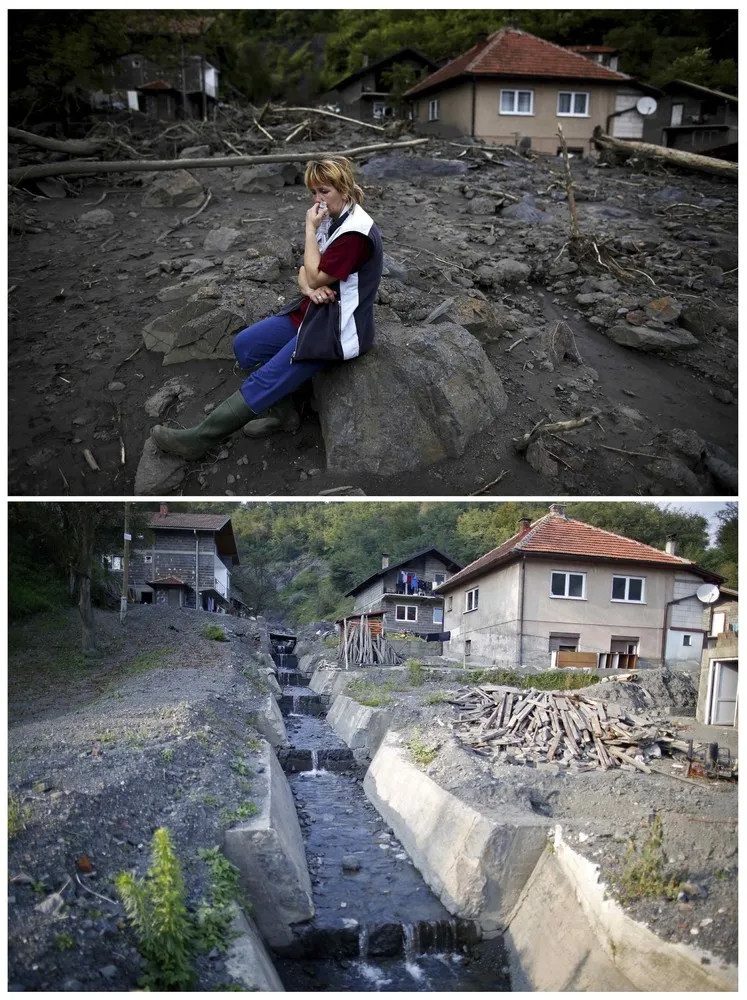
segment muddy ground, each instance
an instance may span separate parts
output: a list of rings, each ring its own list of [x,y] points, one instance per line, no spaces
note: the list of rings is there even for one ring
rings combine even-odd
[[[592,161],[573,160],[582,230],[605,241],[640,272],[632,283],[618,281],[592,262],[563,275],[568,252],[568,215],[560,162],[551,157],[529,161],[507,153],[490,158],[435,139],[412,153],[398,154],[406,163],[385,177],[362,176],[367,209],[380,225],[388,258],[407,271],[404,287],[391,275],[382,282],[381,304],[408,325],[417,325],[444,300],[475,288],[511,319],[501,336],[484,344],[510,399],[504,419],[473,439],[464,455],[413,473],[384,477],[326,472],[323,436],[309,395],[296,401],[302,412],[301,429],[256,442],[239,434],[201,463],[190,463],[179,491],[184,495],[313,495],[338,487],[354,487],[370,495],[467,495],[505,473],[488,495],[564,493],[583,495],[733,494],[737,443],[736,379],[737,187],[722,180],[630,166],[597,167]],[[295,271],[302,258],[303,223],[310,196],[298,184],[267,192],[243,193],[233,188],[239,170],[194,170],[194,174],[213,194],[209,207],[187,226],[157,241],[193,208],[143,208],[140,174],[120,175],[119,180],[71,179],[66,198],[44,198],[32,192],[12,196],[9,253],[9,491],[11,495],[132,495],[136,469],[153,420],[143,403],[174,375],[192,391],[160,418],[188,427],[241,384],[229,361],[191,361],[163,367],[163,355],[144,349],[142,329],[165,310],[156,293],[174,283],[180,263],[203,256],[207,233],[223,225],[240,229],[243,249],[273,230],[291,241],[295,260],[265,287],[285,298],[295,294]],[[690,330],[698,342],[689,348],[647,354],[615,343],[604,332],[615,322],[649,323],[648,302],[670,294],[678,319],[653,320],[662,329]],[[548,444],[556,466],[539,471],[514,452],[510,442],[543,419],[569,419],[593,408],[601,409],[600,421]],[[569,322],[583,365],[569,359],[548,366],[541,337],[563,317]],[[461,158],[468,172],[439,177],[416,171],[414,161]],[[500,283],[492,265],[506,258],[530,267],[529,278]],[[89,229],[77,220],[98,203],[115,217],[109,226]],[[516,200],[545,214],[540,222],[507,217]],[[295,147],[301,164],[314,148],[326,148],[319,142]],[[325,145],[349,146],[357,136],[339,133]],[[91,471],[82,451],[89,448],[100,469]]]

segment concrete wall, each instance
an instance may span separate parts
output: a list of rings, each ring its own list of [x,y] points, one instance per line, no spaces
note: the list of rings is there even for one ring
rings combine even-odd
[[[514,667],[518,664],[519,574],[519,562],[478,580],[461,584],[445,595],[444,631],[451,631],[451,638],[444,646],[444,655],[457,660],[464,659],[468,665],[482,666],[491,665]],[[479,586],[479,601],[477,610],[466,612],[466,592]],[[468,639],[471,644],[470,654],[464,658],[464,643]]]
[[[413,111],[416,129],[419,133],[443,136],[471,135],[472,127],[472,82],[462,82],[436,93],[420,97],[414,102]],[[429,102],[434,99],[438,99],[440,103],[440,116],[438,121],[428,122]]]
[[[335,733],[353,750],[365,749],[373,758],[391,724],[391,714],[385,710],[362,705],[341,693],[335,697],[327,715],[326,720]]]
[[[234,906],[234,917],[231,927],[231,931],[234,937],[225,957],[226,969],[232,981],[240,983],[247,991],[264,992],[268,991],[275,992],[285,991],[277,972],[260,936],[254,921]]]
[[[712,664],[714,660],[738,659],[739,653],[738,633],[732,631],[720,635],[714,645],[704,649],[702,655],[699,679],[698,699],[696,713],[697,720],[703,723],[710,717],[708,699],[709,678]]]
[[[242,884],[253,907],[253,914],[263,938],[272,947],[281,947],[292,943],[291,925],[311,918],[314,913],[312,892],[301,832],[289,785],[271,747],[265,747],[262,754],[265,771],[258,773],[258,778],[266,782],[267,792],[261,813],[225,831],[223,851],[231,862],[239,868]]]

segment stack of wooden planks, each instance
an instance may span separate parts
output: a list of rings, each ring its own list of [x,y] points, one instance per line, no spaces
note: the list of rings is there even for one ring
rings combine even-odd
[[[495,685],[486,684],[462,689],[452,702],[459,711],[454,730],[460,741],[479,754],[508,762],[532,764],[556,762],[581,770],[621,768],[625,770],[651,772],[646,760],[660,757],[664,754],[687,753],[689,745],[666,726],[665,721],[647,716],[619,714],[604,702],[591,699],[577,692],[560,693],[535,690],[518,691]]]

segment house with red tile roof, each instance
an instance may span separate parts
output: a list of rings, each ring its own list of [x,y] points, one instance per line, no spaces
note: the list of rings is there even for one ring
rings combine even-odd
[[[230,515],[195,512],[169,512],[167,504],[161,504],[159,511],[148,515],[146,531],[132,538],[128,577],[129,598],[139,603],[158,604],[220,612],[233,611],[237,602],[231,583],[232,568],[240,563]],[[119,573],[122,567],[121,557],[110,556],[106,558],[112,571]]]
[[[638,100],[652,90],[587,53],[563,47],[514,28],[504,28],[479,41],[467,51],[409,89],[405,95],[411,102],[417,132],[446,136],[469,136],[479,142],[491,144],[528,145],[537,152],[555,154],[559,151],[557,128],[561,123],[570,150],[583,155],[590,151],[592,134],[596,126],[626,138],[641,138],[644,118],[635,110]]]
[[[473,665],[542,670],[553,668],[624,669],[665,664],[698,673],[706,629],[698,589],[705,584],[723,582],[721,578],[676,554],[676,539],[668,539],[665,551],[567,517],[563,504],[551,504],[548,514],[533,523],[523,518],[518,532],[504,543],[466,566],[436,589],[445,598],[444,629],[452,634],[443,654]]]

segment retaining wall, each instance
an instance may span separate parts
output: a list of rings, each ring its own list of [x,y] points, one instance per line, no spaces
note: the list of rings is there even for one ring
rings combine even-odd
[[[287,745],[288,739],[284,720],[274,694],[269,694],[264,697],[261,707],[249,713],[248,723],[264,736],[273,747]]]
[[[285,991],[282,983],[252,919],[235,907],[231,930],[235,936],[225,957],[226,967],[231,979],[243,985],[247,991],[264,992]]]
[[[373,758],[391,724],[391,714],[382,709],[362,705],[345,695],[336,695],[325,719],[334,732],[341,737],[351,750],[365,749]]]
[[[223,851],[230,861],[237,866],[262,937],[272,947],[281,947],[292,942],[291,925],[311,918],[314,912],[310,879],[307,867],[303,840],[289,785],[272,749],[265,746],[262,752],[263,771],[258,768],[258,779],[267,782],[267,793],[261,813],[225,831]]]

